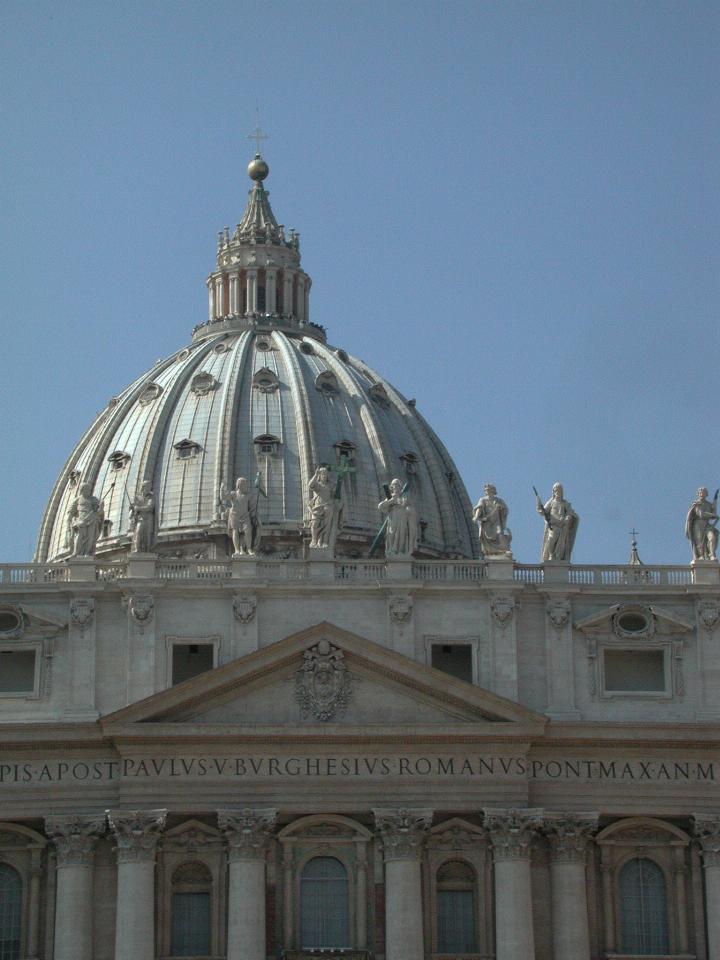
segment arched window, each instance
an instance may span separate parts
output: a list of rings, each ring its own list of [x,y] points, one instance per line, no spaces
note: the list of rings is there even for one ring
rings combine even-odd
[[[663,955],[669,953],[666,886],[662,870],[651,860],[646,858],[636,858],[627,862],[620,871],[618,888],[620,925],[620,952],[642,956]]]
[[[171,957],[196,957],[209,956],[211,952],[210,931],[212,879],[209,869],[202,862],[191,862],[180,865],[174,872],[172,878],[171,935]]]
[[[22,883],[20,875],[12,866],[0,862],[0,960],[19,960],[21,944]]]
[[[348,881],[345,866],[335,857],[315,857],[307,862],[301,875],[301,945],[303,949],[347,948],[351,946],[348,901]]]
[[[476,877],[475,872],[469,864],[461,861],[449,861],[441,865],[437,873],[437,952],[445,954],[474,953],[478,950],[476,933],[475,912],[475,897]]]

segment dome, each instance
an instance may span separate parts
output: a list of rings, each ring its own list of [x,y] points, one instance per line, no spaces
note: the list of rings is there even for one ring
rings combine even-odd
[[[378,508],[385,486],[396,476],[406,483],[421,531],[416,555],[430,557],[474,557],[478,552],[469,498],[446,449],[410,401],[363,362],[328,344],[324,329],[308,320],[310,279],[300,268],[299,235],[277,224],[261,180],[252,186],[244,216],[231,237],[228,227],[220,233],[216,270],[208,278],[209,318],[193,330],[192,342],[139,377],[108,404],[75,447],[56,484],[42,522],[36,560],[61,560],[70,554],[67,534],[71,508],[83,483],[103,502],[104,518],[95,552],[112,560],[129,553],[132,533],[130,504],[148,481],[155,501],[153,550],[164,556],[217,558],[233,552],[222,513],[221,484],[231,488],[238,477],[247,477],[262,527],[261,552],[287,557],[302,556],[310,520],[308,486],[318,466],[329,465],[332,476],[342,475],[343,520],[336,544],[337,556],[365,557],[382,521]]]

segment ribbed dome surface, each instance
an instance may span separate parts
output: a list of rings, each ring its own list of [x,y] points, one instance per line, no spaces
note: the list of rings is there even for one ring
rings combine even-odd
[[[106,522],[96,550],[102,555],[125,554],[130,542],[129,500],[137,495],[143,480],[151,481],[156,503],[155,548],[162,554],[224,556],[231,552],[217,498],[221,481],[231,486],[239,475],[258,480],[268,496],[259,498],[259,512],[263,526],[262,550],[299,556],[309,517],[307,486],[319,463],[336,465],[344,451],[355,469],[343,482],[344,522],[338,541],[339,555],[364,555],[382,520],[376,506],[383,495],[382,486],[396,476],[409,481],[422,533],[419,554],[469,557],[478,554],[469,498],[447,451],[411,403],[364,364],[312,337],[289,333],[269,323],[238,332],[209,335],[152,368],[111,401],[76,446],[55,486],[42,525],[36,556],[41,561],[66,557],[67,518],[80,482],[88,482],[104,504]]]

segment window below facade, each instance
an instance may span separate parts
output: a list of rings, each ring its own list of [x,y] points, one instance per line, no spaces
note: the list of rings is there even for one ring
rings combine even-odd
[[[476,877],[475,872],[470,865],[462,861],[450,861],[443,864],[437,872],[437,952],[441,954],[469,954],[478,952],[475,916],[475,899]]]
[[[303,949],[344,949],[350,947],[350,933],[347,872],[341,861],[333,857],[315,857],[308,861],[303,870],[301,878],[300,911],[301,943]]]
[[[22,881],[19,873],[12,866],[0,862],[0,960],[20,960],[21,952]]]
[[[211,900],[212,880],[210,872],[204,864],[197,862],[180,865],[175,871],[172,878],[171,928],[171,957],[202,957],[209,956],[211,952]]]
[[[619,874],[618,890],[620,917],[620,949],[622,953],[638,956],[650,956],[667,955],[669,951],[667,904],[665,879],[661,868],[648,858],[634,858],[623,866]]]
[[[604,685],[606,693],[628,693],[632,692],[651,693],[667,693],[667,682],[665,664],[665,652],[660,649],[643,650],[635,649],[604,649]]]
[[[431,649],[431,666],[456,678],[473,683],[473,653],[471,644],[449,644],[433,643]]]
[[[172,647],[172,667],[171,684],[175,685],[192,678],[214,667],[215,653],[215,648],[213,644],[192,643],[187,644],[175,643]]]
[[[11,695],[24,695],[36,693],[36,661],[37,655],[35,650],[0,650],[0,694]]]

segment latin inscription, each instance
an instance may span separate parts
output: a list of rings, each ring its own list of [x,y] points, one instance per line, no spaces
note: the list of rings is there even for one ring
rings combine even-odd
[[[382,779],[389,778],[423,779],[454,778],[478,780],[617,781],[633,782],[642,781],[682,783],[715,782],[720,770],[720,765],[714,761],[641,759],[530,759],[523,757],[435,756],[373,756],[357,757],[335,756],[262,756],[95,759],[86,761],[75,759],[40,762],[0,762],[0,783],[7,786],[56,783],[109,782],[121,780],[208,779],[234,780],[288,778]]]

